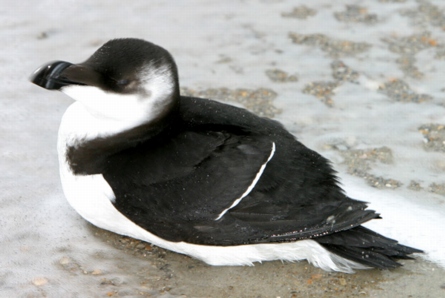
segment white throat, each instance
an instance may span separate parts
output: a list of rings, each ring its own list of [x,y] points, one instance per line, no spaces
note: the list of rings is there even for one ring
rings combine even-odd
[[[175,100],[174,95],[177,84],[170,73],[172,71],[167,66],[156,68],[150,65],[145,70],[141,71],[140,82],[140,92],[128,94],[123,94],[106,91],[94,86],[76,85],[71,85],[63,87],[61,91],[77,101],[69,107],[63,117],[59,135],[68,142],[73,139],[83,139],[87,140],[91,138],[104,137],[125,131],[156,119],[170,105],[172,100]]]

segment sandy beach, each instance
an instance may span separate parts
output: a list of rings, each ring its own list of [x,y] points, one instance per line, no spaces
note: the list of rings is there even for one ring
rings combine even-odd
[[[445,151],[445,2],[438,0],[293,1],[287,0],[209,1],[104,1],[1,1],[0,97],[0,191],[0,297],[393,297],[445,297]],[[250,267],[212,267],[183,255],[176,254],[140,241],[98,229],[81,218],[66,201],[59,180],[56,141],[61,117],[72,101],[62,93],[46,91],[31,84],[27,79],[37,67],[49,61],[62,60],[78,63],[86,59],[107,40],[121,37],[137,37],[156,43],[170,51],[178,66],[182,94],[210,98],[248,109],[259,115],[279,120],[304,144],[331,160],[348,196],[370,203],[370,208],[378,211],[384,219],[371,221],[367,226],[406,245],[423,249],[425,253],[400,262],[404,265],[396,270],[367,270],[349,274],[325,272],[304,261],[297,263],[267,262]]]

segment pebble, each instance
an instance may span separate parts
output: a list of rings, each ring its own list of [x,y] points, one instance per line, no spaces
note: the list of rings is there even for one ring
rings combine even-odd
[[[37,35],[37,39],[39,39],[39,40],[48,38],[48,36],[47,32],[43,32],[45,31],[41,32]]]
[[[68,257],[62,257],[59,262],[61,265],[65,265],[70,263],[72,262],[70,258]]]
[[[123,284],[124,283],[121,279],[116,277],[117,278],[110,278],[112,279],[106,278],[102,278],[100,282],[100,285],[107,285],[118,286]]]
[[[47,279],[43,277],[37,277],[32,280],[32,283],[36,286],[42,286],[48,283],[48,279]]]
[[[140,243],[136,245],[136,249],[145,249],[146,245],[145,243]]]
[[[67,271],[72,273],[77,272],[80,270],[81,266],[78,264],[72,259],[66,256],[63,256],[59,261],[59,263],[63,269]]]
[[[102,273],[102,271],[100,269],[96,269],[92,271],[91,274],[94,275],[101,275]]]
[[[345,278],[339,278],[338,280],[340,285],[345,286],[347,285],[347,282]]]
[[[274,82],[294,82],[298,81],[298,79],[296,75],[290,75],[286,72],[278,69],[270,69],[265,71],[266,75]]]

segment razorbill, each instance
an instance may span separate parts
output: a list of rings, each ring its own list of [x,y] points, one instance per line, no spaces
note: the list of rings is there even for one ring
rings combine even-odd
[[[366,203],[349,198],[340,187],[334,172],[327,160],[302,144],[277,121],[259,117],[246,110],[207,99],[180,96],[176,63],[165,49],[144,40],[128,38],[111,40],[98,49],[88,60],[79,64],[57,61],[42,66],[33,73],[30,81],[48,90],[59,90],[76,100],[63,115],[58,137],[58,149],[61,179],[64,192],[70,204],[86,220],[101,228],[149,242],[160,247],[191,256],[212,265],[251,265],[255,262],[275,260],[294,261],[306,259],[310,263],[323,269],[351,273],[354,269],[379,268],[394,268],[400,265],[395,260],[422,251],[405,246],[361,226],[365,222],[380,217],[375,211],[366,209]]]

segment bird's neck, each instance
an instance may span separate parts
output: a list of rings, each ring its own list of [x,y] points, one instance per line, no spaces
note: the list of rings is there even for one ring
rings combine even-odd
[[[147,122],[123,123],[110,120],[98,119],[90,114],[81,104],[77,102],[71,105],[64,114],[59,131],[58,142],[58,150],[60,163],[68,166],[70,171],[77,175],[88,175],[101,173],[106,165],[106,160],[111,156],[126,149],[133,147],[162,133],[167,133],[175,124],[176,119],[178,119],[179,101],[174,101],[165,112],[158,117]]]

